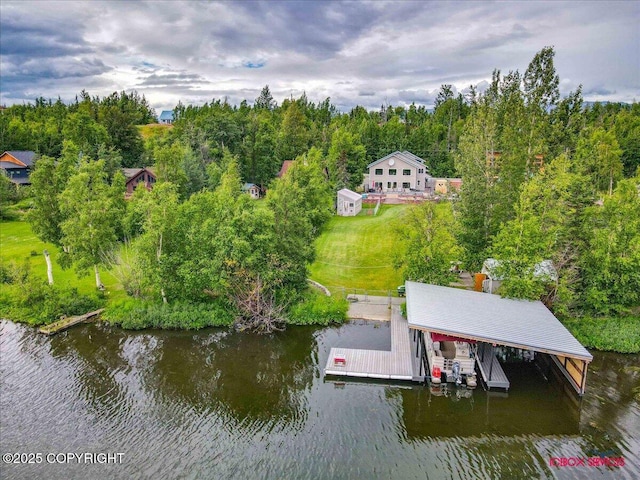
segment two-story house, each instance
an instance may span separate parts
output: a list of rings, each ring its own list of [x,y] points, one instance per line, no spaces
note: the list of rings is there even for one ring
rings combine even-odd
[[[407,151],[402,152],[396,151],[384,157],[369,164],[367,168],[369,173],[367,189],[370,191],[383,192],[395,192],[424,191],[430,178],[429,171],[423,159]]]

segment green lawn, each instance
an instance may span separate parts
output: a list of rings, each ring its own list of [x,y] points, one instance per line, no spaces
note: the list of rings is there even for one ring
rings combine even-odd
[[[316,260],[310,268],[311,278],[327,287],[334,292],[340,292],[344,286],[349,294],[358,289],[357,294],[367,292],[372,295],[385,295],[388,290],[395,292],[398,285],[403,284],[400,272],[393,268],[394,255],[402,248],[397,235],[396,230],[401,223],[403,213],[413,206],[405,205],[383,205],[377,216],[366,215],[367,207],[363,208],[363,212],[355,217],[332,217],[316,243]]]
[[[80,293],[90,293],[96,291],[95,278],[92,270],[87,277],[78,278],[73,269],[64,270],[57,264],[58,248],[53,245],[42,242],[34,235],[29,224],[23,221],[1,221],[0,226],[0,261],[5,262],[12,262],[21,263],[26,260],[31,266],[31,271],[46,281],[47,280],[46,265],[43,253],[44,248],[48,250],[52,258],[54,282],[61,286],[76,287]],[[111,298],[124,298],[126,295],[116,278],[107,271],[102,268],[101,278],[106,290]],[[32,255],[33,251],[37,255]]]

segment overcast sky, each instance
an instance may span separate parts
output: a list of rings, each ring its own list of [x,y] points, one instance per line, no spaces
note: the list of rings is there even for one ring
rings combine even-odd
[[[495,69],[524,71],[535,53],[548,44],[556,47],[555,63],[563,95],[582,84],[585,100],[640,101],[640,1],[570,2],[551,1],[489,2],[364,1],[360,2],[197,2],[149,1],[149,2],[0,1],[0,103],[9,105],[33,100],[39,96],[70,101],[83,89],[100,97],[120,90],[138,90],[158,111],[171,108],[178,102],[197,104],[226,96],[231,104],[247,99],[251,104],[266,83],[279,103],[288,96],[298,97],[304,90],[313,102],[329,97],[344,112],[357,105],[378,109],[382,103],[431,105],[441,84],[453,84],[459,92],[471,84],[484,86]]]

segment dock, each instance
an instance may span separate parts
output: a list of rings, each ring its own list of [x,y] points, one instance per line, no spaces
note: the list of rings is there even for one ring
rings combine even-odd
[[[39,328],[39,332],[49,336],[53,335],[69,328],[80,323],[83,323],[92,320],[99,315],[104,311],[104,309],[100,309],[95,311],[87,313],[83,315],[71,317],[66,318],[48,325]]]
[[[409,330],[407,321],[401,314],[399,306],[393,304],[391,312],[391,351],[339,348],[331,348],[324,373],[327,375],[353,377],[413,381],[414,379],[414,369],[411,351]]]
[[[488,389],[495,388],[509,389],[510,383],[505,374],[490,344],[483,342],[478,342],[477,361],[477,365],[484,383],[485,383]]]

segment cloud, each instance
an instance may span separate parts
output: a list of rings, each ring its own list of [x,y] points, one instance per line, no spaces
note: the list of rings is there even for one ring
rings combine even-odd
[[[61,29],[60,25],[52,24],[42,21],[31,21],[23,16],[7,14],[3,13],[1,22],[2,30],[0,45],[0,54],[4,56],[39,58],[53,58],[90,53],[94,50],[83,41],[80,28],[75,25],[70,26],[71,28]]]
[[[604,96],[609,96],[615,94],[616,92],[615,90],[611,90],[606,88],[605,87],[600,85],[601,86],[596,86],[591,88],[588,90],[583,92],[584,97],[585,96],[595,96],[599,97]]]
[[[471,84],[485,90],[494,69],[524,71],[535,53],[546,45],[554,45],[563,95],[583,84],[586,99],[606,97],[610,100],[630,101],[640,96],[638,55],[640,11],[633,2],[588,2],[577,8],[572,2],[399,2],[395,1],[319,2],[289,1],[227,2],[23,2],[4,0],[0,4],[1,102],[32,101],[31,95],[70,98],[84,88],[94,95],[106,95],[113,91],[137,89],[158,109],[173,107],[177,101],[202,103],[216,96],[234,102],[255,99],[264,85],[268,83],[277,101],[304,93],[314,102],[329,97],[343,111],[360,103],[377,109],[383,102],[431,104],[441,84],[451,84],[464,94]]]
[[[207,84],[211,83],[203,77],[197,74],[191,74],[184,72],[178,73],[165,73],[159,74],[153,73],[147,76],[139,83],[134,86],[139,87],[157,87],[178,86],[202,84]]]

